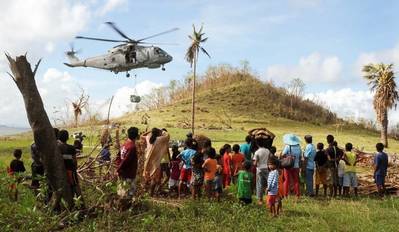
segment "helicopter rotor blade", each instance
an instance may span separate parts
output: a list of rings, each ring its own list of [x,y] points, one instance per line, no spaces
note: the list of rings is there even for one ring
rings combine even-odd
[[[108,42],[128,42],[130,41],[123,40],[119,40],[107,39],[99,38],[91,37],[79,36],[74,37],[77,39],[81,39],[94,40]]]
[[[170,29],[166,31],[155,34],[138,40],[135,42],[140,42],[145,40],[159,36],[164,34],[171,33],[171,32],[179,30],[179,28],[174,28]]]
[[[176,46],[180,44],[177,43],[161,43],[153,42],[155,43],[147,42],[138,42],[138,44],[142,44],[155,45],[167,45]]]
[[[124,38],[131,42],[136,42],[136,41],[132,39],[127,36],[118,28],[117,27],[115,24],[116,23],[110,22],[106,22],[107,26],[108,25],[120,35]]]

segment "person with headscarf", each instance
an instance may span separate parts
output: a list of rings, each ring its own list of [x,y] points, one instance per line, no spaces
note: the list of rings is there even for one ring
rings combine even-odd
[[[142,136],[146,141],[147,146],[146,151],[143,174],[146,184],[151,183],[151,190],[150,194],[153,195],[156,186],[160,184],[160,178],[161,172],[160,165],[163,155],[169,153],[169,143],[170,137],[169,133],[165,130],[161,130],[157,128],[153,128],[150,132],[146,133]]]

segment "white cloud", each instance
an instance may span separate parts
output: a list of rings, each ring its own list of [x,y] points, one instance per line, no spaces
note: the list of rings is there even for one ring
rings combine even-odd
[[[320,53],[315,52],[307,56],[301,57],[297,65],[273,65],[268,67],[266,71],[266,80],[272,80],[278,83],[288,83],[292,79],[296,78],[300,78],[307,83],[309,83],[313,81],[317,81],[319,83],[331,83],[341,79],[342,65],[338,57],[334,56],[323,57]]]
[[[366,90],[355,91],[349,88],[345,88],[336,91],[330,90],[323,92],[306,94],[305,98],[321,103],[342,118],[348,118],[352,119],[356,121],[363,119],[375,120],[375,114],[373,106],[373,96],[371,92]],[[391,126],[399,122],[399,110],[391,110],[389,113],[390,124]]]
[[[123,7],[127,7],[126,6],[128,2],[127,0],[106,0],[105,4],[104,2],[102,8],[98,9],[96,13],[101,16],[102,16],[117,8]]]
[[[368,64],[371,63],[378,63],[382,62],[387,63],[394,63],[395,65],[399,65],[399,42],[397,45],[390,49],[372,52],[367,52],[360,54],[356,62],[354,71],[357,76],[362,76],[362,75],[361,71],[363,66]],[[398,70],[398,66],[395,66],[395,69]]]

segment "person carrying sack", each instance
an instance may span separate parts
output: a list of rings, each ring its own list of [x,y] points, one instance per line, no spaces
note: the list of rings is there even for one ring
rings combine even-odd
[[[293,134],[287,134],[283,136],[283,141],[285,146],[282,153],[282,157],[280,160],[281,164],[284,169],[283,173],[284,179],[284,196],[287,197],[290,191],[290,186],[291,182],[293,183],[295,195],[300,198],[300,186],[299,181],[300,159],[302,154],[302,150],[300,146],[300,141],[299,137]]]

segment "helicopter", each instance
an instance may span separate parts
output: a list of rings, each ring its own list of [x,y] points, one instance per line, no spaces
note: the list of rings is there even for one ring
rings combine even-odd
[[[110,49],[107,54],[96,56],[81,60],[75,55],[79,52],[74,50],[73,46],[71,46],[71,50],[66,52],[66,55],[70,63],[63,63],[70,67],[90,67],[100,69],[109,70],[117,74],[120,72],[126,72],[126,77],[130,77],[129,71],[133,69],[144,68],[154,69],[162,67],[162,71],[166,71],[164,65],[172,61],[173,57],[159,47],[154,46],[154,44],[160,45],[161,43],[154,43],[144,42],[145,40],[178,30],[178,28],[174,28],[137,40],[132,39],[127,36],[112,22],[106,22],[105,24],[109,25],[112,29],[126,40],[121,40],[98,38],[93,37],[77,36],[74,38],[109,42],[122,43]],[[151,44],[151,46],[145,46],[145,44]],[[162,43],[164,45],[172,45],[170,44]]]

